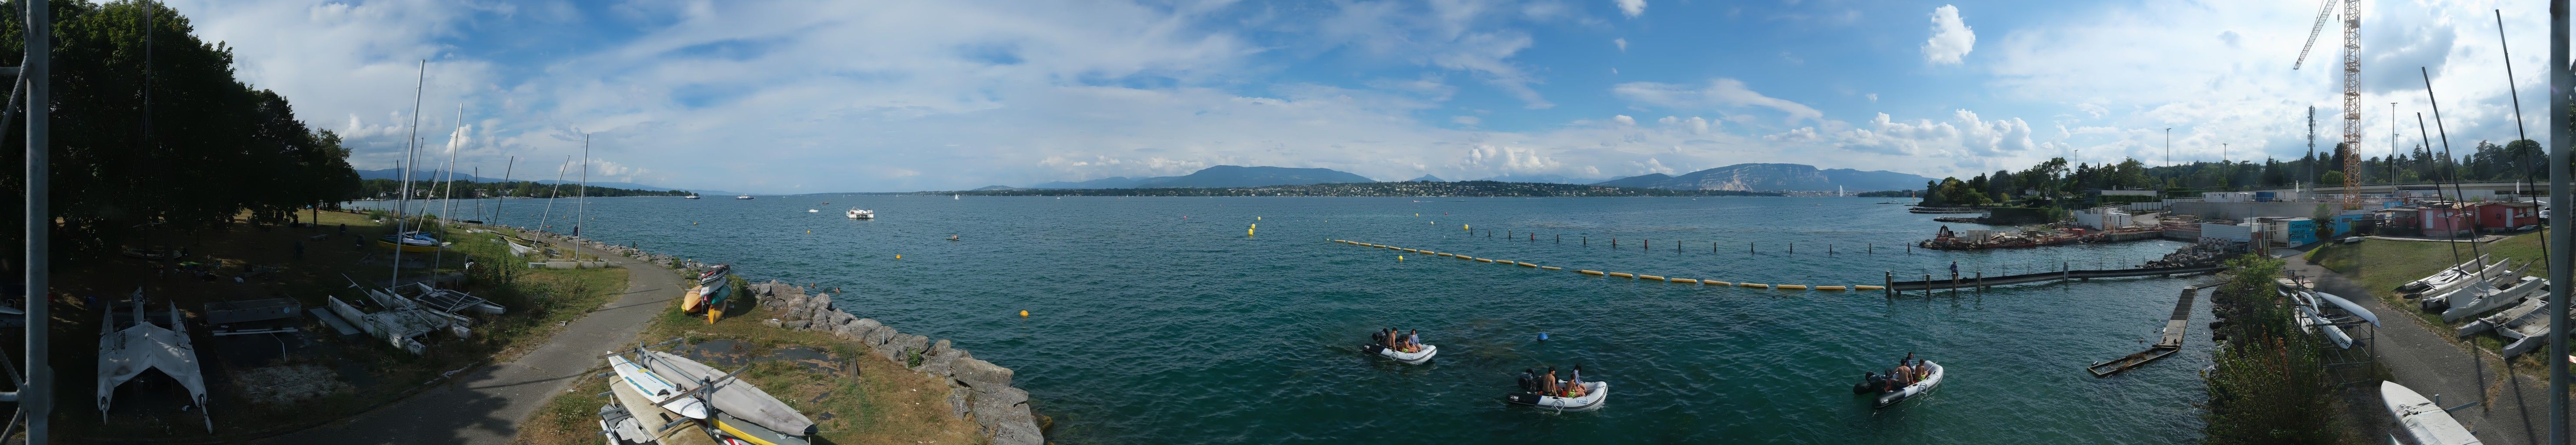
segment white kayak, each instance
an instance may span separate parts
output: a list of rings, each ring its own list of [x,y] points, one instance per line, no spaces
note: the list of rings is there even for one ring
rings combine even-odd
[[[1587,411],[1601,408],[1609,392],[1606,382],[1600,381],[1584,382],[1586,394],[1580,397],[1559,397],[1527,392],[1517,392],[1506,395],[1506,399],[1508,403],[1546,408],[1552,408],[1562,411]]]
[[[1362,346],[1364,351],[1392,359],[1407,364],[1418,364],[1425,363],[1432,359],[1438,352],[1437,346],[1425,344],[1419,351],[1410,353],[1403,352],[1377,344],[1370,344]]]
[[[2383,381],[2381,391],[2386,406],[2418,445],[2472,445],[2482,443],[2445,410],[2411,389],[2391,381]]]
[[[1932,369],[1926,378],[1898,390],[1880,393],[1873,404],[1875,408],[1884,408],[1899,403],[1910,398],[1930,392],[1940,384],[1945,375],[1945,368],[1934,362],[1926,360],[1921,362]]]
[[[621,355],[610,355],[608,359],[619,380],[660,407],[692,419],[708,419],[708,410],[704,403],[660,376],[635,364]]]

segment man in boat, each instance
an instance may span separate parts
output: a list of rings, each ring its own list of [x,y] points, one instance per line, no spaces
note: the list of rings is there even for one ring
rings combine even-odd
[[[1913,369],[1909,366],[1906,361],[1901,359],[1893,374],[1896,376],[1892,386],[1895,388],[1900,388],[1912,384]]]
[[[1558,382],[1556,379],[1556,370],[1552,365],[1548,372],[1540,376],[1537,383],[1539,394],[1553,396],[1558,394]]]

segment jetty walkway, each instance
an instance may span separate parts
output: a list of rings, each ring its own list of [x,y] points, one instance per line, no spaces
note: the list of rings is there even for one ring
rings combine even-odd
[[[1988,277],[1980,275],[1968,276],[1956,276],[1945,279],[1934,279],[1927,275],[1923,281],[1896,281],[1892,271],[1886,275],[1884,287],[1891,296],[1904,291],[1969,288],[1981,290],[1993,286],[2102,278],[2157,276],[2216,272],[2224,269],[2224,265],[2213,265],[2119,269],[2083,270],[2062,269],[2058,271]]]

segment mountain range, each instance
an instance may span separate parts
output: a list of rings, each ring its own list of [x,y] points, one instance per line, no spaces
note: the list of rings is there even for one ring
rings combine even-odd
[[[1593,185],[1688,190],[1834,191],[1838,188],[1848,191],[1907,190],[1921,187],[1932,179],[1916,175],[1883,171],[1864,171],[1849,169],[1819,169],[1805,164],[1748,163],[1708,169],[1679,175],[1653,174],[1627,177],[1598,182]]]
[[[1358,175],[1325,168],[1287,168],[1283,167],[1218,165],[1185,175],[1143,178],[1114,177],[1075,182],[1050,182],[1033,185],[1027,188],[1052,189],[1176,188],[1255,187],[1281,185],[1303,185],[1333,183],[1369,183],[1378,181]]]

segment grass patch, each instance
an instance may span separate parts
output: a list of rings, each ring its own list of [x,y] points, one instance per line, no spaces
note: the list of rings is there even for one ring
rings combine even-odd
[[[2307,262],[2344,274],[2352,274],[2358,271],[2359,257],[2363,249],[2360,245],[2354,244],[2327,243],[2304,254]]]
[[[940,443],[971,444],[984,441],[973,421],[955,416],[947,399],[951,391],[945,379],[922,375],[826,333],[770,327],[760,322],[777,315],[745,297],[728,303],[728,317],[709,324],[703,315],[680,314],[675,303],[665,308],[639,336],[638,341],[657,342],[677,337],[695,343],[716,339],[731,339],[752,347],[748,355],[763,355],[778,348],[803,347],[827,351],[834,366],[831,371],[810,371],[784,361],[757,362],[741,374],[741,379],[763,389],[818,422],[818,444]],[[582,382],[576,392],[555,398],[528,424],[514,444],[539,445],[596,444],[596,409],[609,399],[590,397],[606,390],[605,383]]]
[[[2394,289],[2399,286],[2475,257],[2480,252],[2495,260],[2511,259],[2517,265],[2529,260],[2531,272],[2545,270],[2547,257],[2542,252],[2541,235],[2536,232],[2511,237],[2490,243],[2401,241],[2375,239],[2359,243],[2352,267],[2360,273],[2343,272],[2348,276],[2352,276],[2374,296],[2396,308],[2418,308],[2415,301],[2402,298]],[[2444,323],[2438,314],[2414,310],[2405,310],[2432,325],[2446,329],[2456,329],[2460,323]]]

